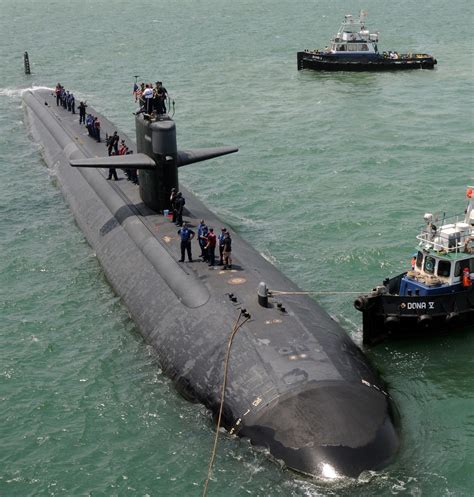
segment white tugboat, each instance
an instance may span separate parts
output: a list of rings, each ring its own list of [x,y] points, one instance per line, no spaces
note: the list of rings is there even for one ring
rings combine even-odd
[[[363,342],[372,345],[390,337],[429,336],[434,333],[443,333],[474,325],[474,185],[467,188],[468,205],[464,214],[450,219],[443,218],[440,228],[435,225],[436,221],[431,213],[424,214],[425,224],[417,237],[418,243],[417,251],[413,256],[410,270],[395,277],[384,281],[382,286],[375,287],[371,293],[359,296],[354,303],[354,307],[363,313]]]
[[[400,54],[394,51],[379,53],[378,46],[379,32],[371,33],[366,28],[365,24],[366,12],[361,11],[358,20],[349,14],[345,18],[337,34],[331,41],[330,46],[322,50],[307,50],[297,53],[298,70],[305,69],[336,71],[369,71],[392,70],[425,69],[433,69],[437,62],[432,55],[417,53]]]

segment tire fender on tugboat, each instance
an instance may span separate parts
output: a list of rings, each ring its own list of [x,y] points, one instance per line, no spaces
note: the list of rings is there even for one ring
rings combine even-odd
[[[431,326],[432,322],[432,316],[431,316],[427,314],[423,314],[418,317],[418,323],[421,327],[428,328]]]
[[[447,314],[445,318],[446,322],[450,324],[454,323],[459,317],[459,313],[455,312],[451,312]]]
[[[358,311],[362,311],[366,309],[367,307],[368,302],[367,298],[363,296],[360,296],[354,300],[354,306]]]
[[[400,318],[397,316],[392,316],[394,315],[390,316],[387,316],[384,321],[385,326],[390,330],[392,330],[397,327],[400,323]]]

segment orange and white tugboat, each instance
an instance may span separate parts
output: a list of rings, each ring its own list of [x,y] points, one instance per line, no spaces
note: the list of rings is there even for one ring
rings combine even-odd
[[[430,213],[424,215],[425,224],[417,237],[418,243],[417,251],[413,256],[410,270],[392,278],[387,278],[382,285],[374,288],[370,293],[359,296],[354,303],[355,308],[363,313],[363,343],[372,345],[389,338],[417,336],[429,336],[435,333],[444,333],[474,325],[474,187],[470,186],[467,190],[468,204],[464,214],[442,219],[441,226],[437,227],[435,217]]]

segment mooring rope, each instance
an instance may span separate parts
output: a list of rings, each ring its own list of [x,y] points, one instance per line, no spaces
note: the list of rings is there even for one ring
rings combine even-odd
[[[231,333],[228,340],[226,354],[224,362],[224,372],[221,392],[220,405],[216,430],[213,447],[209,464],[207,477],[203,489],[202,497],[206,497],[209,483],[212,473],[212,469],[214,462],[216,453],[219,434],[225,397],[225,393],[227,380],[228,367],[233,340],[237,332],[251,317],[243,310],[241,310],[235,322]],[[241,316],[245,316],[244,320],[240,322]]]
[[[268,290],[269,296],[274,295],[345,295],[343,294],[350,295],[354,294],[359,295],[365,292],[345,291],[288,291]]]

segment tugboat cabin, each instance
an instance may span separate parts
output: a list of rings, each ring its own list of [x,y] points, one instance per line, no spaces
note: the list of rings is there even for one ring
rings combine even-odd
[[[378,33],[370,33],[365,27],[366,12],[361,14],[359,19],[354,19],[352,15],[345,15],[345,18],[338,32],[331,42],[329,52],[333,55],[349,59],[354,58],[360,59],[362,55],[366,59],[378,59],[378,50],[377,46],[378,38]]]
[[[474,213],[470,202],[469,211],[463,221],[456,221],[456,217],[453,223],[443,224],[438,231],[432,222],[433,216],[428,212],[424,217],[426,224],[417,237],[419,241],[419,249],[412,264],[412,270],[407,272],[401,281],[399,294],[403,296],[421,295],[434,295],[460,291],[464,287],[471,285],[471,274],[474,274],[474,238],[472,234],[474,230]]]

